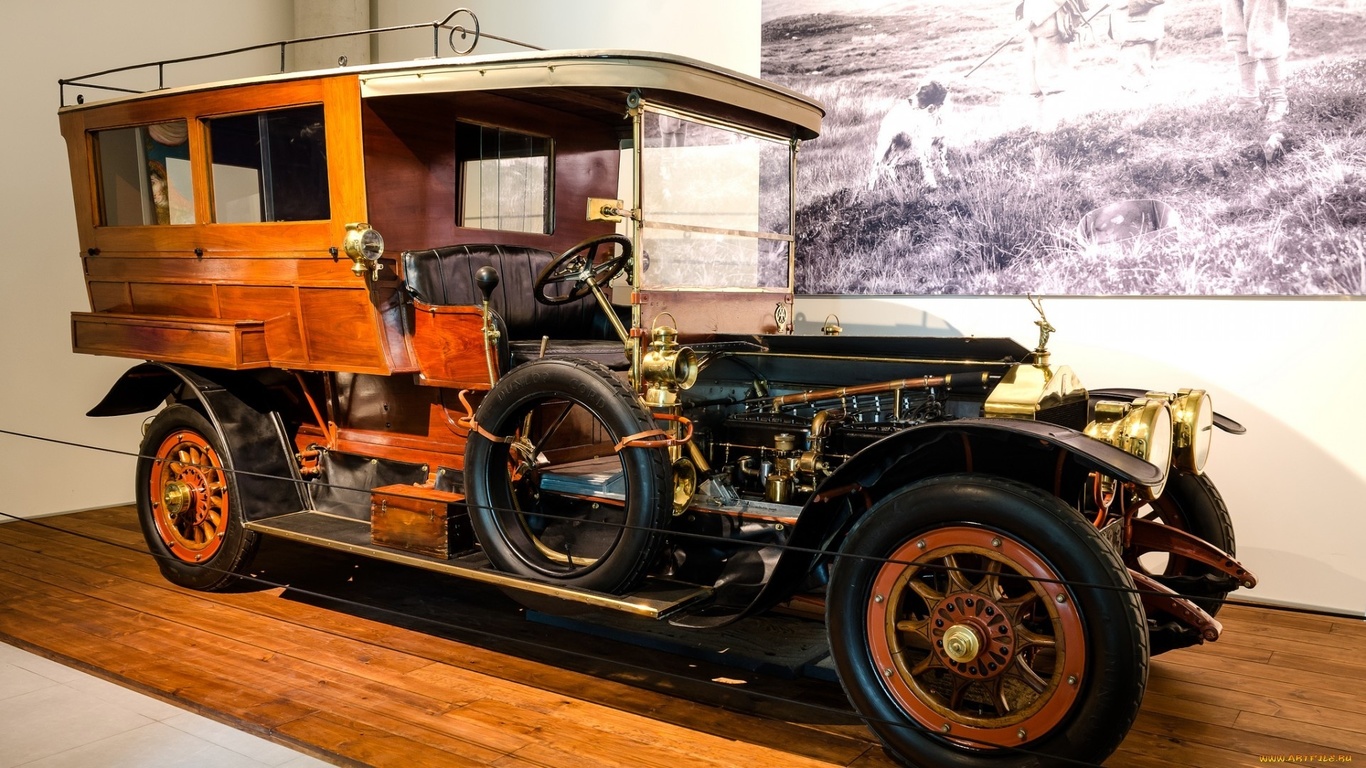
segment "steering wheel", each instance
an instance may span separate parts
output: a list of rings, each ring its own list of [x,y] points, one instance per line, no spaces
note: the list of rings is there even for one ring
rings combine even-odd
[[[548,305],[558,305],[581,299],[592,292],[592,286],[604,287],[622,270],[631,259],[632,251],[631,241],[622,235],[612,234],[590,238],[570,248],[543,269],[534,283],[534,296],[538,302]],[[599,262],[599,247],[614,244],[620,247],[621,253]],[[547,294],[547,287],[567,282],[575,283],[568,291],[561,295]]]

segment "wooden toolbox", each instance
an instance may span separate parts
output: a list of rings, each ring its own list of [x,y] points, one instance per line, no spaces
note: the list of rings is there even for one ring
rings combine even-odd
[[[371,505],[371,537],[374,544],[441,558],[473,548],[474,540],[463,495],[412,485],[391,485],[373,489]]]

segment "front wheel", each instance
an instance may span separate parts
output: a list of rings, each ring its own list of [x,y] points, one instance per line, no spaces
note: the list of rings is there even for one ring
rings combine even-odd
[[[248,569],[257,547],[257,534],[244,529],[240,515],[238,491],[229,456],[216,429],[198,410],[176,403],[159,412],[148,427],[139,452],[136,491],[140,525],[151,552],[165,578],[177,585],[209,592],[226,588]]]
[[[1146,683],[1148,654],[1144,613],[1124,565],[1088,523],[1059,500],[1025,484],[984,475],[966,474],[934,478],[903,488],[875,504],[845,540],[831,574],[826,614],[832,655],[849,699],[892,754],[909,764],[921,766],[1048,766],[1061,758],[1099,763],[1120,744],[1137,714]]]

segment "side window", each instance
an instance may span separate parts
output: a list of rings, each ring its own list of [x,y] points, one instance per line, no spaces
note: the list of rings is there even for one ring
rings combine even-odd
[[[456,149],[460,172],[458,224],[463,227],[548,234],[553,231],[552,140],[494,127],[457,122]]]
[[[194,204],[188,146],[187,121],[177,120],[143,126],[97,131],[94,137],[98,167],[99,223],[106,226],[189,224],[194,223]]]
[[[317,105],[304,107],[210,119],[206,121],[209,135],[214,222],[235,223],[322,220],[330,218],[323,107]]]

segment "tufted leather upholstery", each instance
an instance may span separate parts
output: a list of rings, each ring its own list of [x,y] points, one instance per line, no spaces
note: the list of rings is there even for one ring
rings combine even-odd
[[[406,290],[417,300],[430,305],[482,305],[482,296],[475,281],[475,274],[481,267],[490,265],[497,269],[501,280],[490,297],[491,307],[503,321],[514,365],[540,356],[540,340],[544,335],[552,338],[544,356],[589,358],[619,370],[627,365],[624,348],[592,298],[551,306],[536,301],[533,291],[536,278],[558,255],[541,249],[517,246],[487,245],[454,245],[430,249],[406,251],[402,254]]]

